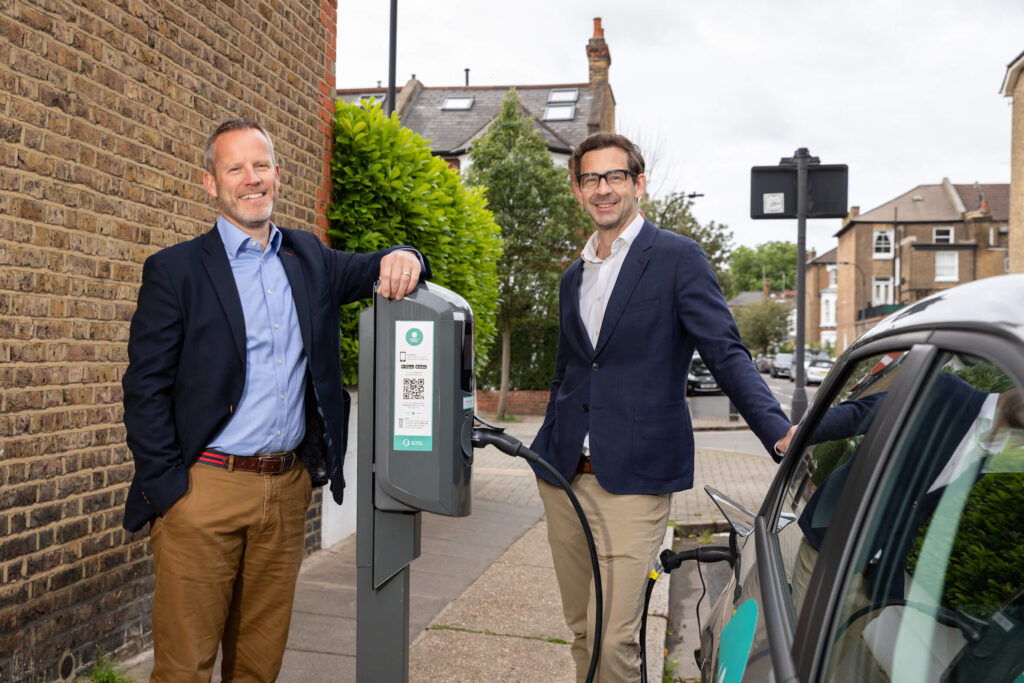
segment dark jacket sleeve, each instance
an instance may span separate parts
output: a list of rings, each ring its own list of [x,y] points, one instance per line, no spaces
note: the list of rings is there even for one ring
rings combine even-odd
[[[187,490],[187,473],[176,431],[173,393],[184,334],[184,324],[181,306],[171,286],[170,276],[154,256],[145,261],[136,311],[132,319],[128,347],[129,365],[122,379],[124,414],[128,446],[134,457],[136,473],[134,484],[155,513],[161,513]]]

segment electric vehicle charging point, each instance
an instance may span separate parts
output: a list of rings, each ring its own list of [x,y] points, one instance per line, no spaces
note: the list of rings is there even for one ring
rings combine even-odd
[[[400,302],[375,296],[373,306],[361,312],[359,328],[359,375],[362,410],[358,414],[357,496],[357,681],[408,681],[409,635],[409,565],[420,553],[421,510],[457,517],[470,514],[474,389],[473,362],[473,314],[467,302],[456,294],[433,283],[422,283]]]
[[[582,509],[568,482],[549,464],[515,438],[474,416],[475,385],[473,370],[474,318],[468,303],[460,296],[434,283],[423,282],[400,302],[375,296],[373,306],[361,312],[359,328],[359,380],[361,403],[358,419],[357,476],[357,607],[356,680],[371,683],[408,682],[410,564],[420,553],[421,511],[461,517],[470,514],[473,448],[493,445],[506,454],[521,457],[546,469],[564,488],[581,522],[588,544],[595,582],[597,644],[593,649],[588,681],[594,677],[599,656],[603,597],[595,543]],[[475,419],[485,426],[474,427]]]

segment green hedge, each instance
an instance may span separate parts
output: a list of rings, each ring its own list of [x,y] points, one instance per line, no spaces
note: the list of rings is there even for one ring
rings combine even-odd
[[[496,264],[501,252],[500,232],[481,192],[465,188],[459,176],[439,157],[433,156],[426,141],[414,132],[401,126],[397,116],[385,117],[379,103],[347,104],[339,100],[336,104],[332,166],[333,196],[328,211],[332,247],[348,251],[376,251],[399,243],[414,246],[430,259],[435,281],[464,297],[472,307],[476,323],[475,335],[477,370],[484,366],[495,337],[495,313],[497,302]],[[358,311],[370,304],[366,301],[342,308],[342,357],[345,384],[357,383],[358,351]]]

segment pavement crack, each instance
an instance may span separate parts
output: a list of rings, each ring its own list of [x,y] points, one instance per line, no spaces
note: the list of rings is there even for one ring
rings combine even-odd
[[[438,624],[428,626],[428,630],[434,630],[451,631],[474,634],[503,637],[517,638],[526,640],[568,645],[568,641],[555,637],[549,637],[531,636],[509,633],[501,633],[492,631],[471,629]]]

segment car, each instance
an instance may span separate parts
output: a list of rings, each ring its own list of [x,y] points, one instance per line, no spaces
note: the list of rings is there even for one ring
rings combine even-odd
[[[808,376],[810,365],[817,360],[824,360],[829,361],[831,360],[827,352],[820,351],[806,350],[804,356],[804,375],[806,383],[811,383],[810,380],[806,379]],[[790,376],[790,381],[795,383],[795,372],[791,371]]]
[[[720,393],[721,389],[710,371],[700,357],[698,353],[695,353],[691,360],[687,378],[686,393],[689,396],[700,393]]]
[[[759,355],[754,359],[755,365],[759,372],[764,373],[770,372],[774,355]]]
[[[729,546],[706,547],[705,561],[729,560],[731,577],[702,626],[697,657],[703,680],[794,681],[1022,681],[1024,676],[1024,398],[1024,275],[1004,275],[970,282],[912,303],[880,322],[845,350],[814,397],[759,508],[750,511],[724,493],[707,489],[731,525]]]
[[[807,384],[821,384],[834,365],[833,361],[825,359],[818,359],[810,362],[807,368],[805,376]]]
[[[790,353],[777,353],[773,359],[770,373],[772,377],[789,377],[791,372],[794,354]]]

